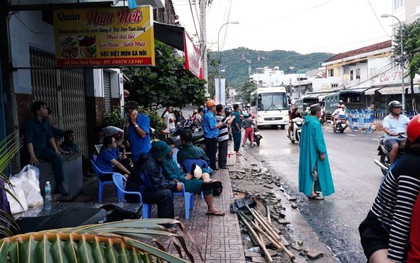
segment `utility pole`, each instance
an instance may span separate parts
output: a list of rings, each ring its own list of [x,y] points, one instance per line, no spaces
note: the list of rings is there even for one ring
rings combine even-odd
[[[199,4],[200,8],[200,26],[201,40],[200,38],[201,48],[200,46],[201,51],[202,61],[203,77],[206,82],[205,87],[205,96],[208,97],[210,96],[208,89],[208,76],[207,55],[207,47],[206,26],[206,14],[207,0],[200,0]]]

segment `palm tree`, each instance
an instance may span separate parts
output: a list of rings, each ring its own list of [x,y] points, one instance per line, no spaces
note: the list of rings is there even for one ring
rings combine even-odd
[[[190,242],[194,245],[194,241],[185,228],[179,221],[172,219],[147,219],[120,221],[116,222],[42,231],[17,235],[12,235],[18,231],[18,227],[12,216],[8,207],[2,207],[0,211],[0,236],[5,238],[0,239],[0,254],[1,262],[25,263],[34,262],[165,262],[188,262],[181,257],[184,250],[186,256],[192,263],[195,259],[187,247],[187,242],[183,236],[168,232],[161,224],[175,224],[179,227]],[[7,176],[3,172],[22,146],[23,138],[16,140],[12,134],[0,142],[0,191],[1,197],[6,192],[16,199],[12,192],[6,189],[5,184],[13,187]],[[164,246],[157,240],[159,237],[170,242],[178,253],[180,257],[167,253]],[[199,248],[195,246],[201,259],[203,259]],[[155,243],[157,247],[152,246],[148,243]]]
[[[7,203],[5,195],[6,192],[18,201],[14,194],[5,188],[5,185],[8,185],[11,190],[13,187],[7,175],[4,174],[4,171],[9,164],[20,149],[23,143],[23,139],[22,137],[15,141],[14,134],[13,133],[8,136],[0,141],[0,196],[3,202],[1,205],[4,207],[0,207],[0,236],[8,236],[13,234],[14,230],[16,230],[16,223],[11,215],[10,210]]]

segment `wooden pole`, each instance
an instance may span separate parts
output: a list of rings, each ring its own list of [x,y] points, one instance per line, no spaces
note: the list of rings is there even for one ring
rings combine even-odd
[[[238,214],[244,224],[245,224],[249,231],[250,235],[252,235],[258,243],[263,253],[265,258],[266,258],[267,262],[273,262],[273,260],[267,250],[262,240],[261,241],[257,234],[254,230],[249,224],[245,218],[243,217],[241,212],[238,213]]]

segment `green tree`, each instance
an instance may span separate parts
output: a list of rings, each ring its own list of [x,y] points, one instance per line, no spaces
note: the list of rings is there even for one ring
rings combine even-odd
[[[204,80],[200,80],[190,72],[183,68],[184,60],[177,58],[172,48],[158,41],[155,43],[156,49],[156,67],[149,66],[145,67],[132,67],[124,68],[124,72],[130,80],[126,85],[126,89],[130,92],[133,100],[137,101],[141,105],[146,108],[158,109],[169,105],[173,105],[181,108],[189,104],[198,105],[204,104],[205,100],[204,93],[205,95]]]
[[[257,89],[257,87],[255,83],[251,82],[247,82],[241,87],[238,93],[242,98],[244,103],[250,103],[251,97],[251,93]]]
[[[420,73],[420,21],[416,21],[410,24],[404,24],[400,31],[399,29],[395,37],[394,48],[394,54],[398,56],[401,63],[401,36],[403,39],[403,52],[404,50],[403,59],[404,63],[408,70],[407,75],[410,79],[412,106],[416,105],[415,104],[414,89],[414,85],[413,81],[415,77],[415,75]]]

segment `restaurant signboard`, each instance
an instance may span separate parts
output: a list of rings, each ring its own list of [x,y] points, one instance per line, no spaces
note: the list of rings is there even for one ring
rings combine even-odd
[[[130,9],[126,7],[63,9],[54,11],[54,17],[55,37],[57,66],[90,67],[106,67],[129,66],[137,66],[141,65],[146,66],[155,65],[153,19],[152,6],[140,6],[134,9]]]

